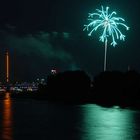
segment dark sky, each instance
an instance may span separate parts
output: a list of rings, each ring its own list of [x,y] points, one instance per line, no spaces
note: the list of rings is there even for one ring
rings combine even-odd
[[[95,12],[95,9],[99,8],[100,10],[101,5],[110,7],[110,11],[116,11],[118,15],[126,19],[126,24],[130,27],[130,31],[125,31],[122,33],[126,34],[126,41],[124,42],[119,41],[116,48],[109,46],[108,50],[107,59],[107,70],[117,70],[126,71],[129,67],[138,71],[140,71],[140,54],[139,36],[140,28],[140,20],[139,16],[140,12],[140,2],[137,0],[133,1],[127,0],[120,1],[116,0],[75,0],[73,1],[63,0],[6,0],[1,0],[0,3],[0,61],[2,61],[0,67],[1,79],[4,80],[4,54],[7,49],[10,51],[11,65],[10,74],[11,72],[11,81],[16,81],[18,80],[23,81],[28,80],[26,81],[34,80],[39,77],[39,78],[43,78],[50,74],[51,69],[55,68],[59,71],[83,69],[90,75],[95,75],[102,71],[103,71],[103,67],[104,51],[103,43],[99,41],[97,32],[93,33],[92,37],[88,37],[87,32],[83,32],[83,25],[87,23],[87,17],[89,12]]]

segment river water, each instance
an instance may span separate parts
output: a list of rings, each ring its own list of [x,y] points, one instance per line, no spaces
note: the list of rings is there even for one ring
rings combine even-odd
[[[0,99],[0,140],[140,140],[140,112],[132,110],[126,109],[121,109],[117,107],[111,108],[106,108],[98,106],[93,104],[81,105],[69,105],[49,103],[47,101],[43,101],[28,99],[11,99],[8,92],[3,99]]]

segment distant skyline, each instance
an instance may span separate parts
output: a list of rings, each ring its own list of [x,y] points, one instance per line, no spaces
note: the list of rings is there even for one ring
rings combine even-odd
[[[24,81],[33,80],[37,78],[45,78],[50,73],[51,69],[55,68],[59,71],[71,70],[75,70],[79,69],[84,70],[89,74],[94,76],[103,70],[103,61],[104,47],[101,42],[98,42],[98,35],[90,37],[87,36],[87,33],[83,32],[83,25],[85,24],[87,16],[89,12],[93,12],[102,5],[111,7],[115,11],[127,21],[127,25],[131,27],[129,32],[125,33],[127,34],[126,41],[118,43],[118,47],[114,48],[109,46],[107,59],[109,59],[109,62],[107,66],[108,70],[116,70],[127,71],[128,67],[130,67],[130,69],[134,69],[140,72],[140,47],[139,43],[140,21],[139,17],[140,11],[139,7],[140,3],[138,0],[134,1],[132,7],[132,2],[128,0],[121,1],[115,0],[109,1],[101,0],[100,2],[91,0],[83,1],[79,0],[75,1],[55,0],[23,0],[19,1],[15,0],[14,1],[6,0],[0,2],[0,72],[0,79],[3,79],[3,65],[4,59],[3,55],[8,48],[10,54],[11,66],[11,73],[12,75],[11,80],[15,81],[18,80]]]

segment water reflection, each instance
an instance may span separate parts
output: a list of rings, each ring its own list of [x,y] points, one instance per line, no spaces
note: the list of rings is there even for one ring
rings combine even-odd
[[[12,115],[12,102],[10,98],[10,93],[5,93],[5,96],[3,101],[2,116],[2,122],[1,135],[1,139],[4,140],[13,140],[12,135],[13,134],[12,129],[13,125],[12,127],[12,121],[13,123],[12,118],[13,120]]]
[[[9,93],[6,93],[4,99],[0,100],[0,140],[40,140],[38,139],[45,140],[86,140],[140,140],[140,111],[134,111],[125,109],[113,108],[105,108],[95,105],[69,105],[49,103],[45,101],[27,100],[28,99],[18,100],[14,100],[14,103],[10,98]],[[13,116],[14,113],[14,118]]]
[[[108,109],[93,105],[85,105],[87,106],[83,106],[83,111],[85,115],[84,114],[83,127],[82,125],[84,132],[83,130],[82,140],[132,140],[136,139],[135,134],[135,126],[133,113],[129,110],[123,110],[115,108],[112,108]]]

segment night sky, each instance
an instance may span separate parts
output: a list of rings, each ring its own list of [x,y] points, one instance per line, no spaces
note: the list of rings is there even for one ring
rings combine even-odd
[[[130,27],[130,31],[123,31],[124,34],[126,34],[126,42],[120,41],[119,40],[117,48],[114,48],[110,45],[108,49],[107,60],[107,70],[114,70],[127,71],[129,65],[130,68],[140,72],[140,54],[139,36],[140,28],[140,2],[137,0],[133,1],[127,0],[120,1],[116,0],[75,0],[73,1],[61,0],[2,0],[0,2],[0,73],[1,81],[5,80],[4,79],[4,54],[7,49],[9,50],[10,54],[11,67],[10,71],[11,77],[11,81],[31,81],[37,78],[46,78],[48,74],[50,74],[51,69],[57,69],[59,72],[69,70],[85,70],[88,74],[93,76],[103,71],[104,45],[101,41],[99,43],[98,32],[94,32],[92,36],[88,37],[87,32],[83,32],[83,25],[87,23],[87,17],[89,12],[95,12],[95,9],[100,9],[101,5],[110,7],[110,11],[116,11],[118,15],[122,17],[126,20],[126,24]]]

